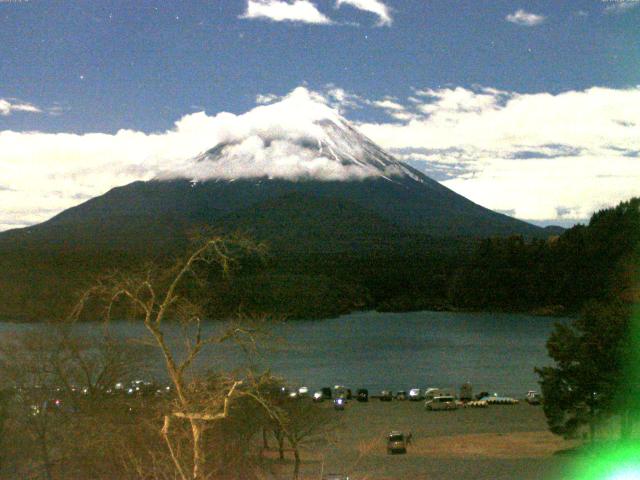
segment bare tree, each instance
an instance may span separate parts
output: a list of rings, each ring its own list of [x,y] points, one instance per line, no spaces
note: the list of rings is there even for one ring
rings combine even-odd
[[[56,365],[59,369],[58,376],[67,384],[83,385],[84,395],[93,398],[104,393],[117,382],[131,376],[134,372],[139,373],[144,367],[142,359],[135,348],[111,337],[107,331],[103,335],[96,337],[76,334],[68,325],[63,324],[58,330],[60,350]]]
[[[5,448],[3,440],[6,438],[5,432],[6,426],[7,421],[10,415],[9,405],[12,399],[12,390],[5,387],[0,390],[0,471],[1,473],[4,462],[5,456]]]
[[[267,318],[243,316],[233,321],[205,326],[209,279],[214,274],[227,275],[241,254],[259,252],[262,248],[244,239],[215,237],[205,240],[187,257],[170,268],[148,267],[137,273],[113,272],[84,293],[68,319],[60,325],[28,340],[5,345],[1,357],[4,369],[13,372],[15,385],[20,383],[31,396],[41,391],[43,398],[23,399],[20,404],[34,406],[38,413],[27,420],[33,423],[34,441],[39,447],[43,476],[50,480],[60,471],[81,473],[91,470],[94,478],[110,478],[116,470],[103,464],[82,463],[83,454],[99,448],[113,460],[117,457],[126,465],[128,477],[202,480],[210,478],[227,478],[234,473],[227,468],[233,464],[241,478],[264,478],[254,460],[258,458],[256,437],[266,428],[277,428],[281,433],[281,452],[285,441],[291,445],[295,457],[294,476],[299,476],[302,447],[313,439],[319,439],[328,425],[325,409],[319,412],[308,402],[283,404],[279,389],[281,383],[268,374],[258,375],[248,372],[207,376],[193,373],[193,367],[207,347],[223,344],[238,346],[251,358],[257,347],[257,341],[269,328]],[[159,351],[172,388],[170,396],[129,398],[105,395],[111,386],[138,367],[133,351],[109,333],[112,319],[126,311],[129,318],[139,318],[150,336],[150,341]],[[78,335],[78,322],[97,300],[104,300],[104,330],[92,330],[93,335]],[[65,396],[74,411],[66,430],[60,428],[62,416],[51,416],[52,410],[41,407],[49,402],[51,390]],[[79,447],[68,443],[78,431],[86,441]],[[26,386],[43,386],[47,388],[29,390]],[[33,365],[25,372],[16,366]],[[51,430],[51,420],[56,420],[57,428]],[[300,409],[303,403],[315,410]]]
[[[243,379],[228,378],[223,388],[212,392],[203,382],[194,381],[189,372],[194,362],[207,346],[233,341],[247,349],[251,349],[261,329],[261,322],[233,322],[221,333],[205,334],[201,326],[206,317],[205,308],[207,289],[207,280],[215,266],[222,275],[227,275],[239,256],[248,252],[259,252],[263,247],[240,237],[229,238],[213,237],[204,241],[184,260],[179,262],[171,269],[148,268],[140,274],[113,273],[84,294],[72,316],[79,318],[89,298],[97,294],[107,299],[106,316],[107,321],[112,317],[112,313],[124,303],[132,307],[131,313],[142,321],[162,355],[166,372],[171,382],[175,398],[164,418],[160,432],[178,477],[182,480],[203,480],[208,477],[205,441],[205,433],[212,425],[229,417],[232,402],[242,395]],[[180,324],[183,335],[183,345],[182,352],[172,346],[167,326],[167,322]],[[187,461],[183,455],[184,447],[174,439],[180,435],[177,431],[184,422],[188,427],[191,453]]]
[[[0,346],[0,370],[7,385],[13,393],[11,416],[14,424],[10,434],[13,438],[14,442],[30,452],[31,461],[36,460],[36,465],[24,465],[28,469],[41,470],[41,476],[49,480],[53,479],[53,469],[56,459],[61,453],[55,449],[56,443],[53,438],[54,432],[52,425],[57,419],[57,406],[52,403],[52,393],[56,388],[56,376],[52,364],[57,351],[56,341],[37,329],[4,341]]]
[[[293,398],[281,393],[273,393],[277,391],[271,387],[270,391],[271,395],[265,395],[264,391],[258,390],[247,393],[260,403],[268,414],[270,419],[271,430],[278,444],[279,458],[284,460],[284,440],[290,445],[294,458],[293,479],[298,480],[302,460],[301,455],[303,447],[321,443],[327,443],[339,425],[338,418],[331,409],[303,398]]]
[[[109,425],[103,422],[113,410],[115,399],[105,399],[106,387],[124,378],[137,364],[136,357],[129,355],[127,349],[100,336],[74,332],[68,325],[48,324],[40,328],[32,328],[28,331],[3,340],[0,344],[0,372],[5,383],[4,397],[11,397],[7,405],[9,421],[4,437],[12,438],[13,459],[17,469],[14,476],[26,476],[28,471],[40,471],[43,478],[52,479],[63,467],[69,469],[76,459],[85,462],[84,447],[99,446],[104,451],[106,445],[112,442],[107,433]],[[78,446],[77,437],[81,431],[83,438],[82,445]]]
[[[302,399],[294,399],[285,404],[284,409],[285,414],[284,419],[284,434],[293,451],[294,459],[293,479],[297,480],[299,476],[301,461],[301,451],[304,446],[319,443],[326,443],[337,426],[338,417],[329,409]]]

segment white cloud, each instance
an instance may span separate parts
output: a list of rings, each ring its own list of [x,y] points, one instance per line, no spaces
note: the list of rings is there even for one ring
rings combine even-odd
[[[200,112],[182,116],[169,131],[151,134],[123,129],[114,134],[77,134],[0,131],[0,230],[39,222],[84,200],[135,180],[182,177],[198,180],[264,175],[283,178],[313,177],[324,179],[358,178],[367,173],[333,161],[329,150],[311,156],[306,146],[317,143],[324,133],[315,121],[328,118],[340,121],[332,106],[380,108],[391,116],[388,122],[358,124],[359,129],[378,144],[443,181],[445,185],[480,204],[498,211],[512,211],[519,219],[546,220],[587,217],[594,211],[640,193],[640,86],[626,89],[595,88],[559,93],[522,94],[487,88],[468,89],[462,88],[422,89],[405,102],[389,96],[373,102],[333,85],[323,95],[299,87],[278,103],[257,107],[241,116],[223,112],[213,116]],[[217,145],[226,145],[224,153],[215,161],[205,158],[199,163],[193,158]]]
[[[395,153],[403,159],[422,166],[427,172],[440,177],[444,184],[482,205],[500,211],[514,211],[518,218],[546,220],[572,216],[582,219],[587,218],[594,210],[640,194],[640,102],[640,87],[625,89],[592,88],[582,91],[569,91],[554,95],[546,93],[526,94],[489,89],[470,90],[458,87],[416,92],[425,100],[418,104],[415,96],[406,108],[414,117],[402,123],[359,124],[360,130],[383,147]]]
[[[371,102],[367,104],[382,110],[391,118],[403,122],[407,122],[419,118],[419,114],[411,111],[406,107],[398,102],[396,98],[390,97],[385,97],[384,99]],[[417,99],[413,99],[419,103],[423,102]],[[408,99],[411,103],[413,97]]]
[[[384,100],[379,100],[372,103],[376,106],[376,107],[388,110],[401,111],[405,110],[405,107],[394,101],[389,99],[382,99]]]
[[[505,19],[510,22],[518,25],[525,26],[529,27],[538,25],[544,22],[545,18],[544,16],[528,12],[524,10],[520,9],[515,12],[506,16]]]
[[[357,9],[373,13],[378,16],[378,26],[391,26],[393,20],[391,16],[389,7],[379,0],[336,0],[336,7],[339,8],[343,5],[349,5]]]
[[[228,179],[265,177],[295,180],[302,178],[313,178],[323,180],[344,180],[382,174],[380,170],[356,163],[344,164],[338,156],[344,153],[355,156],[361,153],[358,146],[338,137],[329,136],[321,123],[328,120],[340,125],[342,120],[337,111],[330,107],[328,98],[300,86],[277,103],[258,107],[240,116],[224,113],[209,117],[207,121],[212,123],[208,137],[210,142],[207,148],[216,146],[218,150],[215,155],[202,154],[196,157],[180,157],[163,164],[155,175],[160,178],[186,178],[198,181],[220,178]],[[347,92],[339,91],[338,96]]]
[[[322,95],[326,100],[327,104],[341,114],[346,114],[349,110],[353,110],[361,108],[365,105],[371,104],[368,100],[356,94],[347,91],[332,84],[327,84],[322,91]]]
[[[621,14],[640,6],[640,0],[606,0],[605,3],[607,3],[604,10],[605,13],[617,14]]]
[[[16,102],[15,100],[7,99],[0,98],[0,115],[4,116],[8,116],[15,112],[42,113],[41,109],[32,104],[24,102]]]
[[[293,179],[304,177],[336,180],[366,176],[372,173],[351,165],[343,165],[333,157],[331,149],[320,151],[308,148],[323,139],[324,131],[316,122],[323,119],[341,120],[322,95],[300,87],[275,104],[257,107],[241,116],[223,112],[212,117],[201,112],[186,115],[176,122],[174,128],[165,132],[149,134],[130,130],[121,130],[114,134],[91,133],[82,134],[0,131],[0,229],[13,228],[43,221],[61,211],[115,187],[135,181],[156,178],[187,178],[198,181],[213,178],[228,178],[266,176]],[[214,160],[197,156],[217,145],[226,145],[224,154]]]
[[[239,18],[250,19],[265,19],[278,22],[286,21],[315,24],[329,24],[333,23],[330,18],[319,11],[315,4],[308,0],[248,0],[246,12]]]
[[[282,98],[277,95],[273,94],[258,94],[256,97],[255,101],[257,105],[265,105],[270,104]]]

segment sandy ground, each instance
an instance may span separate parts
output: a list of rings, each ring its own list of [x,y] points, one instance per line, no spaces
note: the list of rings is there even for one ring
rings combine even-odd
[[[366,403],[350,402],[344,412],[334,412],[343,419],[331,443],[309,447],[303,454],[304,464],[303,468],[304,478],[320,478],[322,470],[326,473],[349,473],[351,480],[378,479],[499,479],[537,479],[564,480],[563,472],[567,462],[566,456],[553,454],[558,451],[570,448],[573,444],[548,432],[542,408],[524,403],[513,406],[493,406],[483,409],[470,408],[437,412],[425,411],[422,402],[397,401],[384,402],[374,399]],[[406,455],[387,455],[385,437],[392,430],[411,432],[413,440]]]

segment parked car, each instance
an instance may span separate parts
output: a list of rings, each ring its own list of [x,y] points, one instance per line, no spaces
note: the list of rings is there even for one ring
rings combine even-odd
[[[454,410],[458,407],[453,396],[436,396],[431,399],[425,401],[425,408],[428,410]]]
[[[323,399],[332,399],[332,391],[330,387],[324,387],[319,391],[321,391]]]
[[[309,394],[309,388],[305,386],[303,386],[298,389],[298,396],[303,397],[307,397]]]
[[[439,388],[435,388],[431,387],[426,389],[424,395],[424,399],[427,400],[431,400],[436,397],[439,396],[444,396],[448,394]]]
[[[403,454],[406,453],[406,448],[407,444],[405,434],[399,431],[393,431],[388,434],[387,440],[387,454],[394,454],[399,453]]]
[[[475,395],[475,399],[478,400],[480,400],[484,398],[489,396],[490,395],[489,392],[483,391]]]
[[[368,399],[369,393],[367,389],[362,388],[357,390],[357,401],[362,402],[368,402]]]
[[[313,394],[312,398],[314,402],[321,402],[325,399],[324,398],[322,391],[317,391]]]
[[[334,400],[334,409],[337,410],[343,410],[345,409],[346,399],[342,398],[343,397],[339,397],[335,399]]]
[[[289,396],[291,392],[288,387],[282,386],[278,392],[279,396],[284,397],[289,397]]]
[[[409,392],[409,400],[414,401],[418,401],[422,399],[422,394],[421,389],[417,388],[411,388]]]
[[[527,393],[526,397],[526,401],[531,405],[537,405],[541,404],[541,402],[542,398],[540,394],[535,391],[532,390]]]
[[[407,398],[407,392],[403,390],[399,391],[397,391],[395,396],[396,400],[406,400]]]
[[[346,387],[340,385],[336,385],[335,387],[334,385],[334,393],[337,398],[351,399],[352,398],[352,394],[350,389]]]
[[[383,401],[392,401],[393,396],[391,391],[387,390],[382,390],[381,394],[380,395],[380,400]]]

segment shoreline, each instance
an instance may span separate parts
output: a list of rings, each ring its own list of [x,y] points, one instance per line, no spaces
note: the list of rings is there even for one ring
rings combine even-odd
[[[336,315],[323,317],[285,317],[283,323],[291,323],[309,321],[309,322],[336,319],[350,315],[372,313],[372,312],[384,314],[388,313],[392,314],[413,313],[427,312],[430,313],[458,313],[481,314],[508,314],[538,317],[561,318],[575,318],[575,312],[565,311],[563,306],[553,306],[537,307],[529,310],[507,309],[468,309],[455,307],[448,305],[443,305],[430,308],[408,309],[379,309],[375,308],[354,310],[340,313]],[[19,325],[26,324],[56,324],[61,322],[52,320],[22,319],[0,315],[0,323],[13,324]],[[210,318],[205,320],[212,323],[228,321],[232,319]],[[87,324],[102,322],[102,320],[82,320],[77,323]],[[115,322],[134,322],[138,320],[124,319],[114,319]]]

